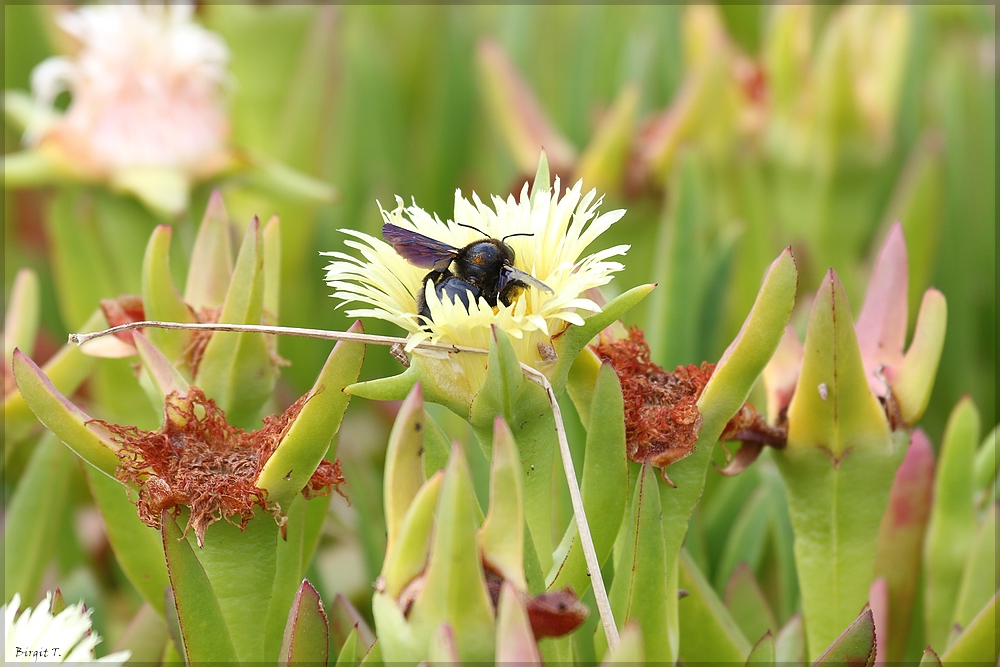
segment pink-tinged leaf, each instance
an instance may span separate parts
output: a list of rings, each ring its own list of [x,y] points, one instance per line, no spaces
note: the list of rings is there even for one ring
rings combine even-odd
[[[887,582],[884,577],[880,577],[872,583],[869,596],[869,602],[873,616],[873,620],[875,628],[876,648],[876,664],[884,664],[886,660],[886,655],[889,606]]]
[[[902,361],[908,320],[907,302],[908,274],[907,250],[901,224],[897,221],[893,224],[877,258],[863,304],[855,326],[869,385],[877,396],[884,397],[886,393],[885,382],[877,376],[878,367],[895,365]]]
[[[455,665],[461,662],[456,643],[455,633],[453,627],[447,623],[441,623],[433,634],[428,651],[429,662],[436,664],[448,664]]]
[[[13,354],[13,372],[21,395],[39,420],[79,456],[102,472],[113,478],[118,461],[115,451],[120,447],[111,438],[104,428],[96,424],[87,424],[93,419],[58,391],[50,380],[33,361],[16,349]]]
[[[813,665],[854,665],[870,667],[874,664],[876,653],[875,625],[872,610],[866,606],[861,614],[823,653]]]
[[[112,299],[103,299],[100,303],[100,310],[107,323],[107,327],[115,327],[127,323],[145,320],[145,315],[141,297],[127,295]],[[107,336],[90,340],[80,346],[81,351],[91,356],[106,358],[124,358],[135,356],[136,352],[133,342],[134,331],[124,331],[111,336]]]
[[[184,300],[193,308],[218,308],[225,299],[233,271],[232,231],[225,205],[220,192],[215,189],[210,198],[192,251],[185,291]]]
[[[187,393],[189,386],[186,381],[164,355],[140,332],[135,332],[133,340],[143,365],[143,369],[156,391],[161,402],[172,392],[183,396]]]
[[[499,45],[487,39],[479,44],[478,53],[481,77],[490,109],[506,138],[520,171],[529,175],[536,167],[540,151],[544,148],[553,171],[557,173],[565,173],[571,170],[577,159],[575,148],[552,124],[526,82]]]
[[[768,423],[775,424],[779,422],[780,415],[788,406],[794,393],[801,369],[804,352],[803,346],[792,326],[787,326],[785,330],[777,349],[762,373],[767,397],[767,417]]]
[[[278,661],[278,665],[287,665],[294,662],[306,662],[324,664],[328,661],[329,651],[328,619],[320,595],[307,579],[304,579],[297,592],[290,609]]]
[[[332,649],[338,654],[352,631],[357,629],[357,639],[364,647],[364,651],[368,650],[375,641],[375,636],[362,615],[343,594],[337,594],[328,612],[330,627],[330,640]]]
[[[900,416],[904,424],[914,424],[922,415],[928,404],[944,343],[947,321],[947,303],[943,294],[935,289],[929,289],[924,294],[910,347],[901,361],[884,369],[884,375],[890,386],[899,408]]]
[[[904,459],[896,473],[890,493],[888,507],[881,520],[876,557],[876,576],[884,578],[887,587],[889,611],[884,651],[879,654],[887,661],[901,661],[909,632],[921,570],[923,540],[931,508],[934,478],[934,458],[932,446],[923,430],[917,429],[910,434],[911,443]]]
[[[497,613],[496,658],[497,663],[541,664],[541,659],[527,614],[518,593],[511,584],[505,581],[501,589]]]

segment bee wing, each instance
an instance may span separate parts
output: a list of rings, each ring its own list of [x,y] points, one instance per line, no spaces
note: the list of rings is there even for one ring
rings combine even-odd
[[[382,228],[382,237],[392,245],[398,254],[415,266],[422,268],[443,270],[447,268],[458,252],[457,248],[418,233],[404,229],[390,223],[385,223]]]
[[[541,291],[553,293],[551,288],[533,276],[512,266],[506,265],[501,269],[498,285],[498,292],[503,290],[506,286],[512,282],[519,282],[525,285],[533,286]]]

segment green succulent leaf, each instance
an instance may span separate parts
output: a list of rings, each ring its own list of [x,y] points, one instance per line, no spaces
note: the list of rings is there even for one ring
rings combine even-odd
[[[800,665],[805,664],[806,650],[806,639],[801,615],[794,614],[786,623],[779,632],[775,641],[775,660],[777,664]]]
[[[685,662],[745,662],[750,654],[752,647],[709,583],[686,551],[681,550],[679,560],[679,586],[689,591],[689,595],[679,601],[679,624],[681,637],[679,658]]]
[[[944,649],[951,627],[963,571],[975,537],[974,492],[969,483],[973,472],[975,449],[979,440],[980,420],[978,412],[971,399],[965,397],[953,409],[947,424],[940,453],[940,459],[934,484],[933,503],[924,546],[925,580],[924,612],[926,637],[929,644],[940,652]]]
[[[980,612],[976,615],[950,648],[939,658],[942,665],[980,663],[992,663],[996,661],[998,656],[998,648],[996,632],[997,623],[996,608],[999,594],[995,594],[992,598]]]
[[[614,368],[609,364],[603,364],[598,372],[590,404],[581,493],[599,563],[603,564],[610,554],[622,523],[628,499],[628,470],[626,450],[623,396]],[[575,522],[571,522],[555,555],[555,564],[547,577],[549,590],[559,590],[569,585],[581,597],[591,585]]]
[[[527,587],[523,566],[524,548],[524,513],[522,473],[517,444],[509,428],[501,417],[497,417],[494,426],[490,486],[490,503],[488,512],[479,531],[479,541],[484,560],[520,591],[525,591]]]
[[[846,295],[836,275],[831,269],[817,293],[809,323],[800,378],[788,412],[788,446],[775,456],[786,484],[795,536],[795,553],[803,599],[809,654],[814,659],[855,617],[858,609],[866,602],[874,572],[878,530],[898,463],[905,453],[907,434],[901,431],[893,437],[881,405],[869,389]]]
[[[194,323],[196,318],[175,287],[171,273],[169,253],[172,235],[171,226],[160,225],[155,228],[146,247],[142,270],[142,299],[145,318],[152,320],[186,323]],[[150,340],[173,364],[182,360],[185,348],[190,337],[190,332],[175,330],[149,329]]]
[[[7,305],[4,323],[4,361],[9,364],[15,348],[19,349],[28,356],[32,356],[40,315],[40,290],[37,273],[30,269],[22,269],[16,274]]]
[[[747,660],[746,664],[761,664],[772,665],[776,664],[776,654],[775,641],[770,631],[767,631],[761,638],[753,648]]]
[[[90,422],[91,418],[57,390],[51,381],[32,360],[15,350],[13,358],[13,372],[21,395],[39,420],[79,456],[105,474],[113,478],[119,461],[114,452],[120,447],[111,438],[104,428]]]
[[[740,511],[731,529],[716,570],[715,590],[724,590],[736,571],[742,565],[756,571],[762,560],[769,532],[768,529],[771,518],[768,488],[761,486],[754,493]],[[747,637],[760,638],[762,632]],[[776,630],[775,626],[768,627]]]
[[[161,538],[155,529],[147,526],[139,519],[135,506],[129,500],[121,483],[114,479],[91,469],[85,469],[87,480],[92,495],[101,512],[109,541],[118,563],[129,580],[146,601],[162,616],[164,612],[163,589],[169,586],[169,581]]]
[[[218,662],[236,664],[239,660],[215,590],[194,551],[175,520],[168,512],[164,511],[162,515],[162,543],[170,579],[174,602],[188,664],[200,662]]]
[[[461,448],[454,447],[444,476],[437,504],[435,529],[431,541],[430,560],[425,574],[426,580],[414,603],[408,619],[416,633],[429,638],[441,623],[448,623],[454,629],[456,646],[462,661],[492,660],[494,653],[494,614],[487,590],[477,545],[476,533],[479,514],[470,473]]]
[[[885,376],[899,405],[900,415],[904,423],[913,424],[921,417],[929,401],[943,348],[947,321],[947,303],[943,294],[935,289],[929,289],[925,294],[920,309],[912,342],[901,363],[884,368]]]
[[[29,601],[35,600],[44,574],[54,555],[58,532],[62,526],[63,514],[71,510],[68,506],[68,485],[74,462],[73,454],[52,434],[46,434],[36,445],[29,462],[6,508],[3,539],[6,556],[4,564],[4,601],[8,603],[15,594],[20,594],[22,600]]]
[[[734,570],[725,588],[724,602],[726,607],[745,638],[759,638],[765,635],[778,632],[779,626],[767,600],[750,567],[742,561]]]
[[[306,535],[306,502],[304,496],[300,494],[295,496],[288,508],[281,538],[276,541],[275,572],[271,587],[272,593],[267,607],[264,646],[264,656],[279,656],[294,598],[303,580],[304,566],[304,554]]]
[[[396,540],[387,548],[382,573],[385,584],[385,593],[393,599],[397,599],[405,587],[424,570],[427,562],[431,536],[434,525],[434,508],[436,507],[444,473],[440,472],[433,475],[420,489],[410,505],[399,529]]]
[[[544,389],[525,378],[507,333],[494,326],[484,385],[472,402],[469,420],[489,459],[495,418],[499,416],[512,425],[518,447],[524,479],[524,501],[525,517],[542,569],[548,569],[552,562],[552,474],[557,443],[553,414]]]
[[[184,301],[192,308],[217,308],[223,304],[232,278],[233,270],[233,256],[231,226],[222,196],[218,190],[214,190],[211,195],[192,250],[184,297]]]
[[[360,613],[343,594],[338,593],[327,611],[330,623],[331,653],[339,654],[349,635],[356,630],[358,641],[363,651],[367,651],[375,641],[375,637],[364,618]]]
[[[934,458],[932,446],[923,431],[916,429],[911,434],[911,444],[896,474],[892,486],[887,510],[881,520],[877,545],[875,575],[885,578],[888,591],[888,605],[891,612],[888,617],[886,655],[888,661],[902,660],[913,614],[920,577],[924,536],[931,507],[934,479]]]
[[[337,666],[350,666],[359,664],[358,651],[358,632],[357,628],[352,628],[339,651],[335,664]]]
[[[246,428],[255,423],[262,405],[272,391],[276,377],[270,350],[263,333],[214,332],[205,347],[194,382],[226,412],[228,422]],[[264,286],[262,238],[259,223],[255,218],[248,227],[218,321],[222,323],[245,324],[262,324]]]
[[[390,433],[386,455],[383,491],[387,536],[387,551],[392,549],[408,509],[425,481],[423,460],[425,423],[426,417],[420,383],[412,389],[400,407]]]
[[[998,432],[999,424],[984,439],[977,451],[974,464],[974,471],[975,487],[977,491],[984,492],[992,486],[997,476],[998,468],[1000,464],[1000,456],[998,456],[998,446],[1000,446],[1000,436]]]
[[[277,324],[280,310],[281,278],[281,230],[280,219],[274,215],[263,228],[262,237],[264,264],[264,276],[263,319],[266,324]]]
[[[957,598],[953,619],[953,625],[967,627],[974,617],[987,603],[997,587],[996,575],[997,529],[997,503],[993,502],[988,509],[979,523],[973,543],[967,557]]]
[[[329,644],[328,629],[328,620],[319,594],[306,578],[298,588],[291,606],[278,659],[278,665],[287,665],[294,662],[326,663],[328,659]]]
[[[665,555],[660,498],[657,488],[657,471],[650,464],[643,464],[635,489],[627,521],[621,556],[616,555],[616,573],[609,595],[615,621],[621,628],[633,621],[643,628],[644,653],[647,660],[671,662],[677,657],[676,644],[664,638],[664,631],[667,626],[667,567]],[[601,656],[607,651],[607,643],[603,633],[598,632],[595,638],[596,655]]]
[[[339,428],[350,399],[344,388],[357,379],[364,359],[365,345],[361,343],[342,341],[335,345],[311,390],[311,396],[276,449],[262,469],[256,486],[267,491],[269,500],[284,506],[303,489],[322,459],[334,457],[336,452],[330,445]],[[364,332],[361,323],[357,322],[347,331],[357,333]]]
[[[817,659],[814,665],[839,665],[850,664],[870,667],[874,664],[876,656],[875,631],[874,617],[871,609],[866,607],[863,611]]]

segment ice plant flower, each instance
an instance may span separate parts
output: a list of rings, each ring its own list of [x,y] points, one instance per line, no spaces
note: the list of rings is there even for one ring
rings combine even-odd
[[[612,258],[625,254],[629,246],[620,245],[585,255],[585,251],[597,238],[624,215],[624,209],[597,214],[602,200],[593,189],[585,194],[580,181],[562,195],[558,177],[552,188],[537,189],[529,195],[527,183],[518,197],[493,197],[489,206],[474,193],[471,202],[456,191],[454,218],[444,222],[415,205],[406,207],[399,198],[395,209],[381,212],[384,221],[460,249],[486,235],[498,239],[514,234],[529,234],[505,241],[515,252],[515,267],[533,276],[551,288],[551,293],[529,286],[508,305],[490,306],[483,297],[467,306],[461,300],[439,299],[426,277],[429,271],[412,265],[383,240],[352,230],[342,230],[352,238],[345,243],[362,254],[363,260],[343,252],[324,253],[334,258],[327,268],[327,282],[342,303],[363,305],[347,311],[352,317],[373,317],[394,323],[410,333],[407,349],[415,357],[427,356],[413,347],[423,341],[489,349],[493,326],[509,335],[518,360],[544,373],[552,370],[553,340],[570,325],[583,325],[583,314],[600,312],[601,308],[584,294],[587,290],[607,284],[623,266]],[[486,376],[485,358],[471,355],[456,355],[450,360],[440,360],[440,374],[449,378],[450,394],[465,397],[465,403],[481,389]],[[429,321],[418,314],[417,300],[423,292],[431,317]]]
[[[48,592],[44,602],[33,609],[28,607],[19,612],[21,602],[19,594],[15,594],[11,602],[3,607],[5,630],[4,655],[6,663],[19,662],[65,662],[69,663],[98,662],[122,665],[132,656],[130,651],[121,651],[96,659],[93,648],[101,642],[101,637],[91,630],[90,612],[82,602],[67,606],[57,613],[53,613],[54,593]]]

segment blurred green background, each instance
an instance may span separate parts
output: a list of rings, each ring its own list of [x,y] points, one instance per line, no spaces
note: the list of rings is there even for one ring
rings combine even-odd
[[[697,10],[680,6],[385,6],[248,6],[204,4],[197,19],[223,36],[231,49],[233,144],[262,153],[336,186],[339,199],[329,206],[305,205],[234,182],[206,184],[195,192],[188,216],[176,221],[174,258],[178,281],[211,187],[221,186],[230,214],[241,224],[277,213],[282,219],[282,324],[343,330],[349,323],[323,284],[324,250],[343,250],[343,226],[376,234],[381,222],[376,202],[391,208],[396,194],[446,218],[451,216],[454,192],[505,195],[523,184],[531,166],[513,128],[525,126],[526,107],[511,96],[512,85],[523,85],[547,117],[551,136],[541,137],[558,173],[606,192],[603,210],[624,207],[629,212],[599,243],[631,243],[626,267],[609,289],[609,296],[640,283],[657,281],[661,286],[629,319],[647,329],[655,360],[664,365],[716,360],[743,321],[767,264],[790,244],[800,265],[799,305],[792,321],[802,327],[812,294],[828,266],[839,271],[857,315],[875,254],[892,220],[901,219],[909,243],[911,332],[923,290],[932,285],[945,292],[949,309],[947,338],[935,389],[922,424],[937,447],[948,412],[962,394],[971,393],[987,426],[996,423],[995,174],[995,9],[987,6],[919,6],[781,8],[749,5]],[[54,230],[48,219],[53,190],[5,191],[5,295],[18,268],[37,268],[43,287],[43,342],[37,356],[53,351],[96,304],[73,305],[58,295],[59,254],[50,253]],[[379,523],[378,490],[388,414],[356,400],[340,439],[356,517]],[[6,5],[4,89],[28,89],[33,66],[67,46],[52,22],[55,6]],[[279,402],[289,401],[310,386],[330,345],[288,338],[279,341],[281,354],[293,363],[284,369]],[[108,247],[139,262],[155,218],[141,212],[130,223],[126,201],[124,219],[100,230]],[[329,557],[326,567],[339,568],[362,552],[369,572],[378,573],[381,554],[377,531],[359,531],[357,539],[369,542]],[[363,373],[368,378],[397,372],[400,366],[383,350],[371,350]],[[85,293],[100,298],[140,289],[125,272]],[[18,150],[21,137],[7,128],[4,151]],[[365,322],[371,332],[399,334],[384,323]],[[374,578],[357,567],[362,588]]]

